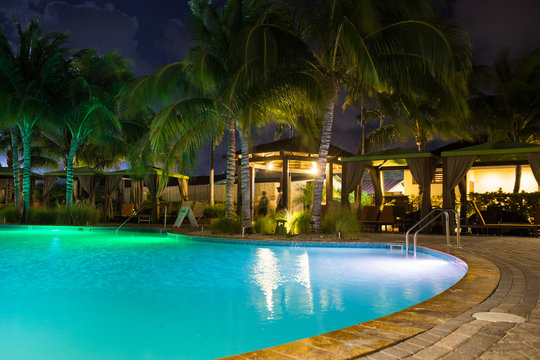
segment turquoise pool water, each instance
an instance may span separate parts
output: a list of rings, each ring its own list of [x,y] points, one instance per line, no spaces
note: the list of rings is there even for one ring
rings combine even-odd
[[[402,309],[434,296],[457,282],[466,273],[466,265],[459,260],[437,253],[419,253],[416,259],[404,257],[402,252],[381,248],[317,247],[248,245],[195,241],[189,238],[141,233],[69,229],[59,231],[35,226],[34,230],[0,230],[0,359],[209,359],[254,350],[311,336],[376,318]]]

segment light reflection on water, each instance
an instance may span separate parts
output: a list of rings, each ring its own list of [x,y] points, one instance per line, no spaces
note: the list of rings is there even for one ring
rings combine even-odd
[[[438,258],[421,254],[416,259],[406,258],[386,249],[277,247],[205,243],[146,235],[79,232],[64,233],[42,231],[38,238],[35,233],[3,231],[0,235],[0,336],[4,345],[0,349],[0,359],[100,359],[175,358],[208,359],[258,349],[344,327],[378,317],[423,301],[455,283],[464,274],[464,270]]]

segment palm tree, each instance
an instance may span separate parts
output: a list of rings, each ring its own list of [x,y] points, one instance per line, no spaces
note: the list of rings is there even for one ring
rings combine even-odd
[[[470,101],[474,114],[472,121],[476,131],[475,137],[490,140],[504,140],[514,142],[540,142],[540,75],[540,48],[512,62],[509,57],[509,49],[504,49],[496,60],[492,68],[477,67],[471,82],[471,96]],[[517,164],[513,192],[519,192],[521,179],[521,165]]]
[[[427,91],[426,84],[436,87],[454,107],[455,114],[466,114],[467,106],[463,99],[465,92],[465,82],[470,66],[470,48],[460,28],[437,19],[428,1],[388,1],[320,0],[314,4],[306,0],[300,12],[303,19],[302,28],[317,60],[315,67],[327,85],[328,93],[326,110],[321,135],[318,164],[318,175],[315,180],[314,197],[311,219],[314,231],[319,232],[321,223],[320,214],[325,171],[332,130],[335,106],[341,87],[346,86],[352,93],[369,95],[378,92],[390,92],[410,94]]]
[[[59,82],[64,62],[63,55],[66,51],[63,47],[68,35],[54,32],[42,35],[42,29],[36,21],[32,21],[24,30],[19,23],[17,29],[19,40],[18,49],[14,49],[4,36],[0,45],[1,56],[12,64],[12,73],[2,69],[2,75],[4,92],[9,87],[9,115],[19,131],[24,153],[22,221],[27,221],[30,196],[31,144],[34,137],[34,129],[39,123],[43,128],[51,117],[52,109],[49,103],[51,92]]]
[[[281,97],[282,101],[277,106],[286,106],[284,91],[276,91],[278,82],[281,89],[292,81],[282,76],[276,76],[278,68],[295,58],[291,54],[305,48],[301,43],[283,48],[277,45],[293,42],[293,37],[280,26],[276,26],[281,8],[264,1],[227,1],[223,8],[218,9],[206,1],[191,1],[193,36],[199,43],[189,51],[186,62],[168,65],[155,73],[146,82],[155,84],[152,88],[180,98],[158,113],[152,125],[153,144],[175,144],[169,149],[176,153],[184,148],[196,150],[222,132],[223,127],[227,128],[228,138],[226,216],[233,216],[232,188],[234,184],[235,162],[235,129],[239,130],[242,152],[242,218],[244,227],[249,230],[251,226],[249,179],[249,148],[252,126],[266,122],[265,115],[269,108],[269,99]],[[271,80],[274,86],[268,86]]]
[[[70,141],[68,154],[66,160],[66,206],[70,206],[72,201],[73,165],[75,157],[79,149],[90,140],[98,144],[108,144],[112,138],[120,137],[121,125],[115,111],[116,105],[115,101],[118,94],[132,77],[125,59],[121,58],[117,53],[113,52],[99,57],[94,49],[87,49],[77,53],[70,59],[66,86],[68,96],[65,100],[64,106],[60,105],[59,121],[67,128]]]

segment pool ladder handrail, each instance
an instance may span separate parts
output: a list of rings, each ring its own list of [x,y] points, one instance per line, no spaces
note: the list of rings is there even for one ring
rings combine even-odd
[[[428,221],[414,233],[414,242],[413,253],[416,258],[417,236],[419,232],[420,232],[433,222],[444,214],[446,222],[446,234],[447,246],[451,246],[450,237],[449,213],[454,213],[456,220],[456,247],[461,248],[460,238],[460,234],[461,228],[459,215],[457,211],[453,209],[434,208],[434,209],[416,223],[406,232],[405,243],[405,249],[406,255],[408,255],[409,239],[409,233],[414,229],[422,224],[426,220]],[[431,215],[438,212],[440,213],[430,219],[428,219]]]
[[[144,206],[140,208],[136,211],[134,211],[132,215],[125,220],[122,224],[117,227],[115,231],[118,232],[118,230],[130,220],[134,217],[138,215],[138,213],[145,209],[149,207],[148,203],[147,205]]]

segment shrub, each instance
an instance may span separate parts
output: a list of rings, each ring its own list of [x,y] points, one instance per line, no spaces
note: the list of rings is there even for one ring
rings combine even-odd
[[[215,222],[211,224],[211,232],[215,234],[217,233],[228,234],[240,234],[242,230],[242,223],[240,218],[236,217],[232,218],[222,217]]]
[[[10,206],[11,207],[7,207],[0,209],[0,221],[3,223],[17,223],[21,220],[20,219],[21,214],[20,214],[19,210],[14,207]]]
[[[292,234],[301,234],[308,233],[310,226],[310,216],[311,216],[310,212],[306,211],[304,212],[297,212],[293,214],[292,220],[290,224],[290,228],[289,233]]]
[[[469,198],[475,201],[481,211],[490,206],[495,206],[506,212],[512,212],[520,214],[531,220],[534,216],[535,210],[535,206],[540,203],[540,192],[536,192],[528,193],[524,192],[518,193],[505,193],[501,191],[496,192],[478,193],[470,193]]]
[[[31,224],[42,225],[51,225],[56,224],[57,213],[57,209],[41,208],[29,208],[29,221]]]
[[[213,205],[207,205],[204,211],[204,214],[206,218],[220,218],[225,216],[225,205],[224,201],[223,203],[219,202],[221,203],[216,203]]]
[[[271,216],[261,216],[256,219],[255,226],[255,231],[260,234],[269,235],[274,234],[274,233],[276,226],[276,220]]]
[[[358,222],[353,215],[350,210],[341,210],[324,218],[321,225],[323,233],[332,234],[336,234],[340,232],[344,235],[359,232],[360,227]]]
[[[56,223],[59,225],[95,225],[99,223],[100,218],[100,214],[98,210],[93,207],[89,205],[79,203],[74,205],[73,205],[66,209],[62,208],[57,208],[56,211],[57,214],[56,219]]]

